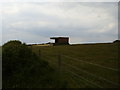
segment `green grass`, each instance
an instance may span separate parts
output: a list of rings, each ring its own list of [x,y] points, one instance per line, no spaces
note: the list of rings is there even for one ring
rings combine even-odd
[[[45,47],[35,46],[32,47],[33,51],[43,59],[49,62],[52,67],[56,68],[57,71],[58,67],[58,54],[65,55],[70,56],[68,57],[76,58],[79,60],[83,60],[83,61],[92,63],[97,64],[102,66],[111,68],[116,69],[118,69],[118,47],[116,43],[103,43],[101,44],[83,44],[73,45],[55,46],[49,46]],[[81,78],[79,78],[72,74],[64,70],[69,70],[90,81],[95,83],[96,84],[101,86],[104,88],[110,88],[119,87],[110,83],[108,83],[103,80],[101,80],[97,78],[87,74],[86,73],[75,69],[71,67],[64,64],[61,64],[62,72],[61,78],[65,79],[69,82],[68,83],[67,87],[72,88],[87,88],[91,87],[95,88],[96,86],[90,83],[89,83]],[[70,58],[63,56],[61,56],[61,62],[64,63],[71,65],[78,68],[86,71],[95,75],[106,79],[112,82],[118,83],[119,81],[118,76],[118,72],[103,68],[102,68],[89,64],[80,61],[76,61]],[[39,52],[40,49],[41,55]]]

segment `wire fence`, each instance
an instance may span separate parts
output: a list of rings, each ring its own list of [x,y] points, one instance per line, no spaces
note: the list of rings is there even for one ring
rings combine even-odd
[[[119,84],[117,83],[115,83],[106,79],[96,75],[91,73],[87,71],[76,67],[69,64],[63,63],[64,64],[79,71],[87,74],[99,79],[103,81],[105,81],[114,85],[119,86]]]
[[[39,52],[38,51],[40,57],[43,59],[44,59],[57,66],[58,68],[59,73],[61,73],[61,69],[63,73],[64,72],[65,72],[69,73],[74,76],[78,78],[78,79],[82,79],[83,80],[87,83],[91,85],[93,85],[99,88],[104,88],[108,87],[107,88],[111,87],[115,87],[116,88],[120,87],[120,84],[117,82],[112,81],[107,79],[103,77],[90,72],[90,71],[85,70],[72,64],[70,64],[62,60],[64,58],[66,58],[72,60],[76,62],[76,61],[81,63],[88,64],[97,68],[94,69],[101,68],[107,71],[111,71],[117,73],[119,73],[119,70],[109,67],[103,66],[95,63],[87,62],[89,61],[84,61],[80,59],[68,56],[69,55],[56,54],[52,54],[44,51],[40,52],[42,51],[40,49]],[[87,78],[83,76],[85,76],[85,75],[90,76],[92,76],[93,80],[88,79],[88,76]],[[82,73],[84,73],[84,75],[81,75],[80,76],[79,72]],[[74,72],[73,70],[74,68]]]

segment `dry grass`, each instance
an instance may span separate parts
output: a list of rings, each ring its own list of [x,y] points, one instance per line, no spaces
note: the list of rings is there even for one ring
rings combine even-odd
[[[116,43],[105,43],[101,44],[83,44],[73,45],[55,46],[42,47],[38,46],[34,47],[34,45],[32,48],[34,52],[39,55],[39,49],[41,52],[41,58],[44,59],[50,63],[50,65],[54,67],[53,63],[56,63],[54,62],[58,63],[58,56],[57,58],[56,54],[66,55],[73,58],[77,58],[77,59],[96,64],[103,66],[112,68],[114,69],[118,69],[118,47]],[[76,61],[72,59],[62,56],[62,62],[76,67],[98,76],[106,79],[113,82],[118,83],[118,72],[110,70],[104,69],[105,68],[100,68],[96,66],[85,63],[84,62]],[[62,77],[66,77],[66,79],[71,83],[68,83],[68,87],[74,87],[72,88],[79,87],[85,87],[83,88],[90,87],[95,87],[95,86],[89,83],[88,83],[81,79],[79,81],[78,77],[76,80],[75,76],[72,76],[72,74],[65,74],[64,68],[72,71],[87,79],[88,80],[93,82],[106,88],[112,87],[116,87],[118,86],[108,83],[104,82],[106,81],[98,80],[97,78],[91,77],[91,76],[84,73],[80,71],[74,69],[63,64],[62,63],[62,68],[63,72],[61,73],[63,73]],[[58,66],[57,64],[55,65]]]

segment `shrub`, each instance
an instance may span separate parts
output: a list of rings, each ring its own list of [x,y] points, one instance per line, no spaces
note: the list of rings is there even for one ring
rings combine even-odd
[[[3,83],[3,88],[33,88],[46,87],[53,87],[51,83],[49,82],[54,82],[54,76],[53,78],[54,69],[51,68],[46,61],[40,60],[38,56],[34,53],[33,53],[31,49],[26,46],[26,44],[22,44],[20,41],[16,41],[10,41],[4,44],[3,47],[2,53],[3,57],[2,65]]]
[[[120,43],[120,40],[116,40],[114,41],[112,42],[114,43]]]

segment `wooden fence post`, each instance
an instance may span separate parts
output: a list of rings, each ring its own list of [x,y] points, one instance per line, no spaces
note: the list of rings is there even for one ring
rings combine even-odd
[[[61,78],[61,54],[59,54],[58,57],[58,76],[59,80],[58,85],[60,89],[61,80],[60,82]]]
[[[59,54],[58,57],[58,64],[59,74],[61,70],[61,54]]]
[[[41,59],[41,50],[39,48],[39,56]]]

